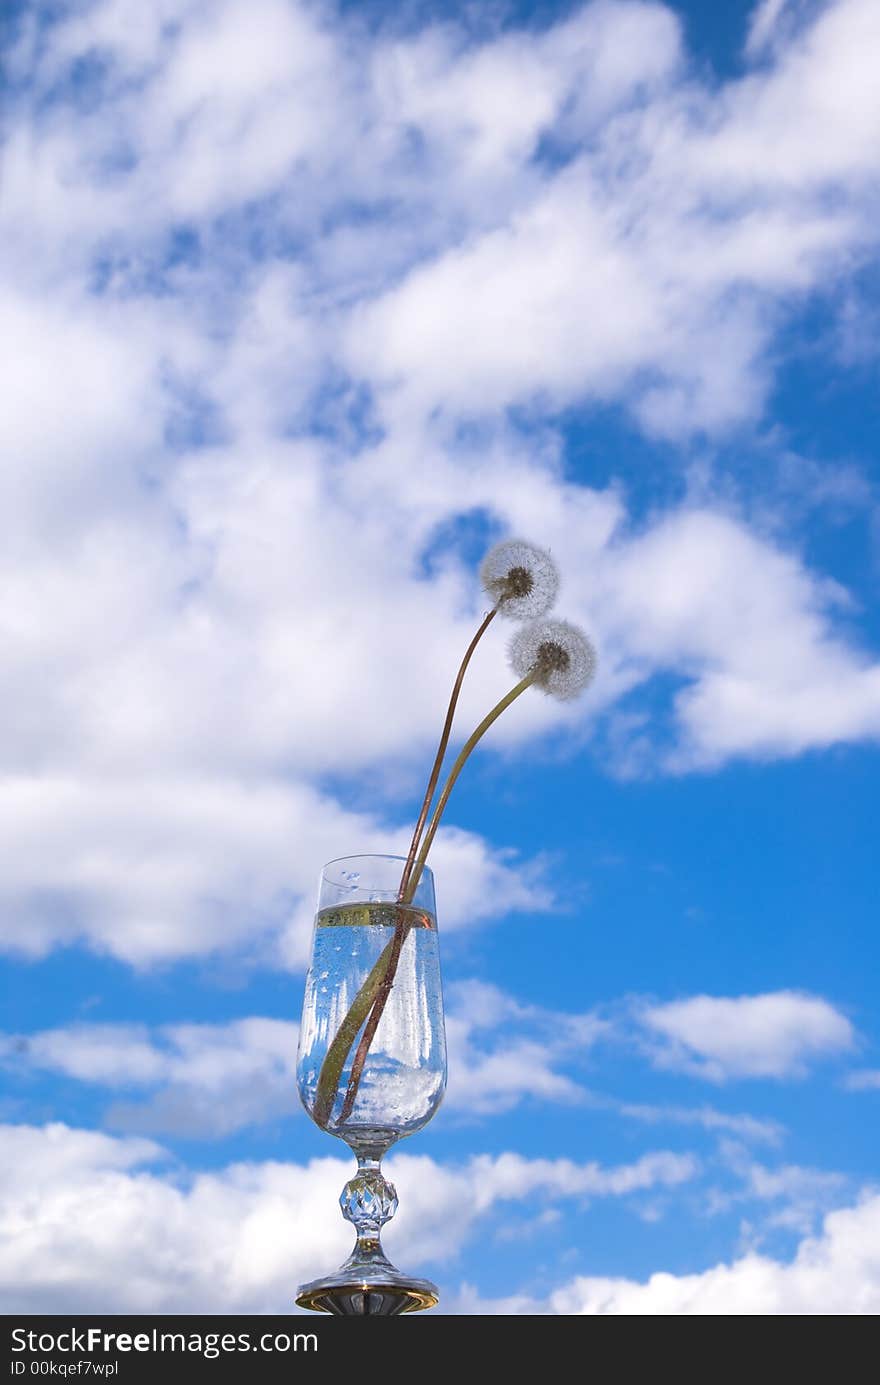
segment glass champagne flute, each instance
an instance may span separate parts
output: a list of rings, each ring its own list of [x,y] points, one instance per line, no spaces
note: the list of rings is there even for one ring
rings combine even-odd
[[[381,1172],[381,1158],[394,1143],[424,1127],[439,1106],[446,1084],[446,1050],[433,877],[425,866],[411,901],[399,903],[405,858],[373,855],[341,858],[325,865],[321,876],[310,967],[306,982],[297,1071],[298,1087],[304,1106],[319,1127],[344,1140],[354,1152],[359,1169],[340,1195],[341,1212],[355,1226],[356,1242],[351,1256],[335,1273],[300,1287],[298,1305],[339,1315],[390,1315],[432,1307],[439,1297],[432,1283],[401,1274],[387,1259],[380,1244],[381,1227],[397,1212],[397,1193]]]

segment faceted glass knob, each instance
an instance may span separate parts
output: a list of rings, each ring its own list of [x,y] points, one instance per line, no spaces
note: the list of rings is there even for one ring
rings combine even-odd
[[[380,1228],[395,1215],[398,1207],[398,1198],[394,1186],[385,1179],[379,1167],[360,1167],[356,1176],[346,1184],[340,1197],[340,1204],[344,1217],[354,1225],[359,1235],[370,1234],[378,1235]]]

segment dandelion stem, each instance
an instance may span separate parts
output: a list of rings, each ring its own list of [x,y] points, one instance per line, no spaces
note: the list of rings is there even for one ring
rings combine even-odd
[[[465,743],[453,765],[437,804],[411,875],[406,895],[402,902],[407,904],[412,898],[416,889],[443,812],[455,783],[468,757],[479,741],[494,722],[536,679],[540,670],[535,666],[496,705],[481,722]]]
[[[325,1055],[319,1075],[312,1117],[319,1126],[327,1128],[345,1060],[360,1030],[370,1011],[388,968],[394,942],[393,938],[380,955],[354,999]]]
[[[326,1055],[320,1072],[313,1117],[318,1124],[325,1125],[329,1119],[345,1060],[369,1012],[376,1000],[380,983],[384,985],[386,972],[388,990],[396,970],[401,949],[410,926],[403,915],[397,922],[394,935],[352,1003]],[[452,691],[436,755],[398,889],[398,903],[404,898],[448,744],[458,699],[466,670],[477,645],[497,612],[497,605],[484,617],[463,658]],[[350,1082],[340,1119],[345,1120],[350,1113],[367,1053],[374,1037],[385,1002],[375,1017],[371,1015],[357,1052],[352,1072],[358,1074],[354,1086]]]
[[[388,952],[387,964],[377,990],[367,1022],[360,1039],[353,1063],[340,1117],[340,1124],[347,1120],[352,1111],[366,1060],[393,984],[403,945],[412,926],[412,918],[400,917],[396,923],[393,936],[389,944],[383,952],[382,957]]]
[[[433,767],[428,782],[419,817],[416,824],[401,880],[398,897],[401,901],[405,895],[415,860],[421,836],[434,794],[450,736],[455,711],[464,676],[475,648],[497,612],[497,606],[492,608],[485,617],[473,638],[462,660],[452,691],[446,717]]]
[[[440,796],[408,883],[405,896],[398,902],[408,904],[414,895],[444,810],[455,783],[471,752],[488,729],[510,704],[535,681],[539,670],[535,667],[499,701],[478,726],[466,742],[455,761]],[[380,963],[389,953],[384,975],[379,982],[366,1026],[360,1040],[351,1071],[340,1120],[345,1121],[353,1108],[367,1055],[391,991],[403,944],[412,925],[404,914],[396,923],[394,936],[380,958]],[[365,986],[373,979],[371,973]]]

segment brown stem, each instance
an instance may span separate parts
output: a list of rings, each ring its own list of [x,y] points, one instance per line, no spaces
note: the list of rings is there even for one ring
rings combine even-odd
[[[437,751],[404,867],[398,892],[398,902],[404,899],[420,842],[421,836],[429,811],[450,737],[455,712],[465,674],[472,656],[480,640],[497,612],[497,606],[490,610],[481,623],[467,649],[461,663],[453,686]],[[366,1059],[387,1001],[399,961],[400,953],[410,926],[403,915],[396,924],[386,976],[374,1001],[368,1022],[360,1039],[353,1063],[340,1120],[344,1121],[351,1113]]]
[[[452,789],[470,753],[489,728],[510,704],[535,681],[539,670],[535,667],[499,701],[478,726],[466,742],[455,761],[444,786],[411,876],[406,897],[403,902],[407,903],[415,894],[424,865]]]
[[[400,902],[409,903],[414,895],[443,812],[455,783],[470,753],[489,728],[508,706],[535,681],[538,670],[534,669],[500,700],[470,736],[460,752],[446,781],[410,879],[407,890],[407,897]],[[390,947],[387,968],[380,984],[352,1066],[340,1121],[346,1120],[353,1108],[367,1055],[392,988],[403,944],[412,925],[403,914],[395,924],[395,932]]]
[[[421,837],[436,787],[451,732],[454,715],[463,679],[472,655],[479,641],[497,612],[496,606],[485,617],[473,638],[462,660],[452,691],[445,721],[433,767],[428,782],[419,817],[416,824],[400,883],[398,899],[404,898]]]
[[[385,974],[381,982],[366,1025],[364,1029],[354,1058],[344,1101],[340,1116],[340,1124],[347,1120],[353,1108],[365,1063],[394,981],[403,945],[413,924],[413,919],[401,916],[396,923]]]
[[[361,1028],[368,1016],[379,988],[384,979],[393,944],[393,938],[385,947],[359,990],[341,1023],[323,1061],[319,1075],[312,1115],[313,1120],[323,1128],[328,1128],[333,1106],[345,1060]]]

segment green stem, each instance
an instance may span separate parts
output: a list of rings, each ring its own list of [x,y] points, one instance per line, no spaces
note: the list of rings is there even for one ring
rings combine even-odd
[[[367,1055],[391,991],[403,944],[410,930],[404,916],[396,923],[394,936],[382,954],[380,961],[388,954],[385,972],[376,990],[369,1019],[360,1041],[350,1075],[340,1120],[346,1120],[353,1108]],[[443,812],[455,783],[468,757],[478,742],[503,711],[534,682],[538,670],[533,670],[496,704],[471,735],[456,759],[444,786],[421,850],[412,872],[405,898],[398,902],[409,904],[414,895]],[[344,1057],[339,1069],[344,1065]]]
[[[401,902],[408,904],[414,895],[443,812],[455,783],[470,753],[495,720],[534,682],[538,672],[537,668],[532,670],[496,704],[466,741],[454,763],[439,799],[410,878],[406,896]]]
[[[404,898],[448,744],[458,699],[468,665],[477,645],[497,612],[497,607],[493,607],[484,618],[463,657],[452,690],[440,739],[405,863],[398,891],[398,901]],[[352,1110],[365,1061],[377,1029],[397,967],[401,950],[410,927],[401,919],[396,926],[386,976],[378,993],[357,1049],[340,1118],[343,1123]]]
[[[329,1047],[320,1071],[312,1117],[318,1125],[327,1128],[346,1058],[362,1026],[369,1015],[369,1023],[358,1050],[359,1066],[353,1065],[343,1109],[346,1119],[353,1106],[367,1053],[391,990],[403,942],[409,930],[405,920],[396,922],[395,931],[358,992]],[[538,670],[534,669],[510,690],[485,717],[465,743],[455,761],[445,783],[406,888],[405,896],[398,903],[409,904],[414,896],[445,807],[455,783],[469,755],[492,724],[535,680]]]
[[[392,952],[394,939],[392,938],[383,950],[353,1001],[325,1055],[319,1075],[312,1115],[313,1120],[321,1127],[327,1128],[345,1060],[375,1000],[386,973]]]
[[[496,606],[486,616],[474,636],[462,660],[452,691],[446,717],[434,763],[429,779],[418,820],[416,824],[401,880],[398,898],[404,899],[424,826],[436,787],[449,739],[455,711],[464,676],[474,650],[497,612]]]
[[[352,1066],[343,1106],[340,1115],[340,1125],[347,1120],[353,1108],[365,1063],[392,987],[403,945],[412,926],[412,920],[402,916],[396,923],[384,976],[381,981],[359,1043]]]
[[[383,978],[381,968],[385,968],[393,979],[400,950],[407,934],[401,921],[395,926],[395,935],[380,957],[352,1003],[326,1055],[320,1071],[313,1119],[324,1127],[329,1119],[345,1060],[378,994]],[[468,665],[477,645],[497,612],[497,605],[484,618],[465,653],[453,687],[438,748],[398,889],[398,901],[405,895],[425,821],[427,817],[448,743],[459,694]],[[340,1119],[345,1119],[350,1112],[369,1045],[372,1041],[381,1013],[381,1009],[374,1022],[371,1016],[355,1058],[352,1076],[357,1072],[353,1087],[350,1081],[344,1109]]]

